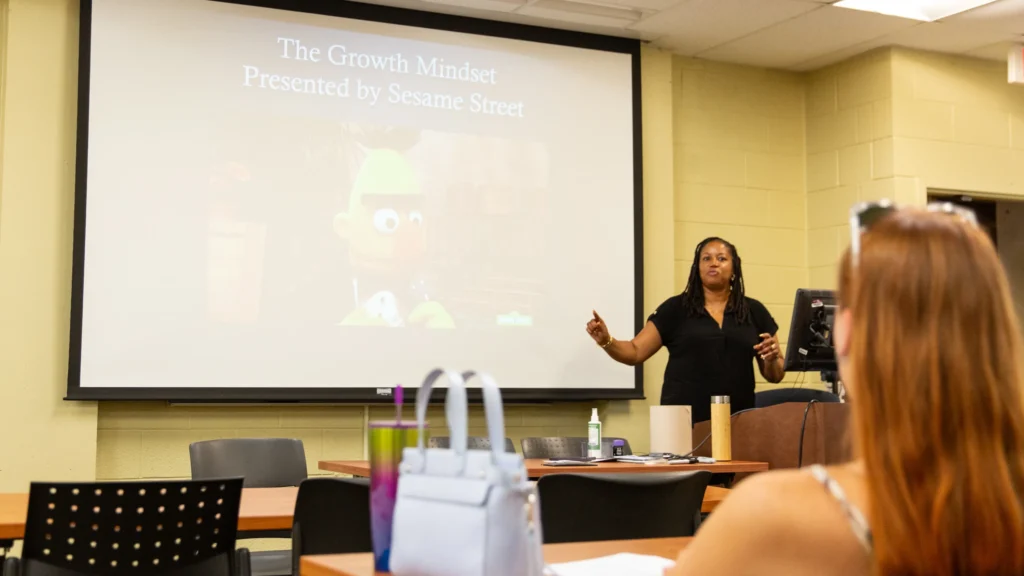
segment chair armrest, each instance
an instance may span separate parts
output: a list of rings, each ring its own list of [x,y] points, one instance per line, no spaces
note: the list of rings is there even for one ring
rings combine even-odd
[[[7,557],[0,568],[0,575],[5,576],[20,576],[21,572],[21,567],[20,560],[17,558]]]
[[[250,551],[246,548],[240,548],[235,551],[234,576],[251,576],[252,568],[251,570]]]

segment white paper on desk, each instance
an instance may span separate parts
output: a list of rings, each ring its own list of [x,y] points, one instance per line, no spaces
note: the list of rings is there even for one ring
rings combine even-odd
[[[580,561],[549,565],[551,576],[663,576],[665,569],[675,566],[673,561],[658,556],[621,553],[615,555]]]
[[[623,463],[645,463],[656,462],[664,460],[663,458],[651,456],[643,456],[631,455],[629,456],[625,456],[615,457],[616,461]]]

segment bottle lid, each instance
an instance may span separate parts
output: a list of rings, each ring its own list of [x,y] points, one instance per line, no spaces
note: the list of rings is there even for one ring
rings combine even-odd
[[[620,446],[624,446],[625,442],[621,439],[618,439],[613,441],[613,446],[617,447]]]
[[[592,412],[591,420],[594,421],[598,420],[598,409],[593,407]]]
[[[730,404],[730,396],[721,395],[719,396],[711,396],[711,404]]]

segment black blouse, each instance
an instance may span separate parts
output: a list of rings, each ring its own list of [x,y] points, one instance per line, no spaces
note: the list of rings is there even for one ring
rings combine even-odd
[[[729,395],[732,413],[754,407],[754,372],[755,347],[760,341],[759,335],[763,333],[775,335],[778,330],[777,324],[763,304],[751,298],[746,298],[750,314],[743,324],[738,323],[734,312],[727,308],[721,328],[706,310],[695,316],[688,315],[683,306],[682,295],[676,295],[661,304],[648,320],[657,328],[663,344],[669,350],[669,360],[666,368],[661,398],[661,405],[691,405],[693,423],[709,420],[711,396]]]

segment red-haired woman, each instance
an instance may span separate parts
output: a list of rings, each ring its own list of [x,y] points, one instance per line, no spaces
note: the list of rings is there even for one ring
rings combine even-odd
[[[840,272],[839,311],[833,333],[842,376],[852,398],[854,461],[846,465],[764,473],[744,481],[711,516],[669,575],[768,575],[981,576],[1024,575],[1024,350],[1005,272],[989,238],[967,215],[876,206],[857,212],[851,248],[843,258]]]

